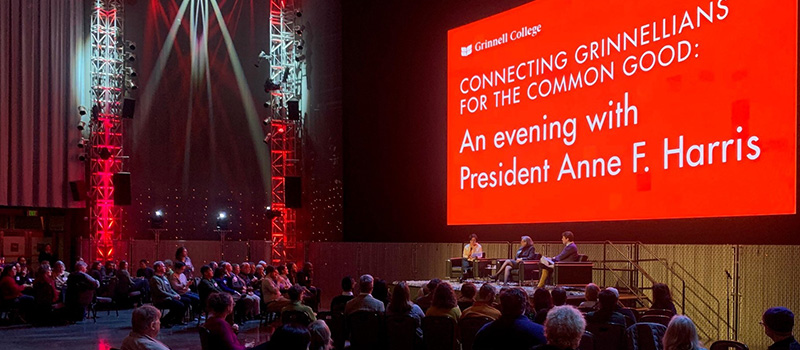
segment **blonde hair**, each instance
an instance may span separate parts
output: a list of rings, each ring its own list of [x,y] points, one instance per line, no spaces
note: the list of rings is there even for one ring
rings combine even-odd
[[[680,315],[672,318],[669,323],[662,341],[664,350],[694,350],[701,349],[702,345],[699,340],[696,328],[692,320],[686,316]]]
[[[586,324],[582,314],[575,308],[569,305],[565,305],[552,308],[547,315],[544,326],[544,330],[547,343],[561,349],[575,349],[579,346],[581,338],[584,333]]]

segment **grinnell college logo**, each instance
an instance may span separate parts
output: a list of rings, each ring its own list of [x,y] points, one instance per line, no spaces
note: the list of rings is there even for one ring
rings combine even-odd
[[[469,45],[464,47],[461,47],[461,56],[464,57],[469,56],[472,52],[472,44]]]

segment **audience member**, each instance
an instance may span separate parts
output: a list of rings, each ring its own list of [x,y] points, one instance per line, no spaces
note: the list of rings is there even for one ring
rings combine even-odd
[[[174,264],[172,260],[170,259],[165,259],[163,262],[165,266],[165,275],[168,276],[172,275],[174,273],[173,268]]]
[[[2,297],[2,304],[17,303],[24,314],[27,314],[31,312],[34,306],[34,297],[27,295],[21,293],[26,288],[31,287],[31,284],[20,285],[15,281],[15,277],[17,274],[17,267],[14,265],[7,265],[0,274],[0,294]]]
[[[345,307],[348,301],[352,300],[354,297],[353,290],[353,286],[355,283],[354,279],[350,276],[345,276],[341,282],[342,294],[334,297],[331,303],[330,310],[332,312],[339,312],[344,313]]]
[[[375,280],[373,286],[373,290],[371,294],[374,298],[382,302],[384,306],[388,305],[389,299],[389,293],[388,286],[385,280],[379,278]]]
[[[599,309],[596,311],[588,312],[585,317],[588,324],[605,324],[612,323],[626,326],[626,321],[624,315],[616,311],[617,297],[612,291],[607,289],[600,292],[598,297],[599,301]]]
[[[655,309],[668,310],[673,312],[673,315],[677,315],[677,311],[675,306],[672,300],[671,295],[669,288],[666,284],[660,283],[654,283],[653,286],[653,302],[650,309]]]
[[[133,310],[132,315],[132,330],[129,334],[123,341],[121,346],[121,350],[170,350],[167,346],[155,339],[159,332],[160,328],[160,320],[161,314],[158,309],[150,305],[144,305]]]
[[[252,288],[260,294],[260,285],[256,285],[257,280],[252,270],[251,264],[247,262],[243,262],[241,265],[241,270],[239,273],[239,277],[245,282],[247,286]]]
[[[295,285],[289,289],[288,293],[291,303],[280,310],[282,314],[288,311],[299,311],[305,313],[312,322],[316,320],[315,314],[309,306],[303,305],[301,301],[304,288],[299,285]]]
[[[567,297],[567,293],[565,289],[561,287],[555,287],[551,292],[554,307],[555,306],[561,306],[566,304]]]
[[[184,272],[186,265],[182,262],[179,261],[175,263],[173,273],[169,278],[170,285],[175,292],[179,294],[183,303],[191,305],[194,310],[199,310],[200,304],[200,299],[198,294],[190,291],[190,286],[194,283],[193,279],[187,281],[187,278]]]
[[[760,322],[764,328],[765,333],[774,343],[767,350],[800,350],[800,345],[793,336],[794,318],[793,312],[784,307],[773,307],[766,310],[762,316],[762,321]]]
[[[536,347],[537,350],[570,350],[577,349],[585,331],[586,323],[580,312],[572,306],[566,305],[555,307],[549,312],[545,322],[544,330],[547,344],[542,346]]]
[[[431,306],[426,312],[426,316],[446,316],[452,318],[457,322],[461,317],[461,311],[458,307],[455,293],[452,287],[449,283],[440,283],[434,291]]]
[[[313,285],[313,264],[310,262],[305,262],[301,271],[296,274],[296,284],[299,284],[305,288],[307,292],[304,298],[304,303],[312,308],[316,312],[318,309],[321,298],[321,290]]]
[[[404,280],[396,284],[391,295],[391,300],[386,310],[386,314],[388,317],[397,316],[406,316],[415,319],[416,323],[416,331],[417,341],[421,344],[423,334],[421,327],[421,321],[425,314],[418,305],[414,304],[410,301],[410,291],[408,285]]]
[[[290,301],[282,296],[280,291],[277,286],[278,272],[272,265],[268,265],[265,272],[266,274],[261,283],[261,292],[263,300],[268,311],[279,311],[290,303]]]
[[[114,261],[108,260],[105,264],[101,271],[102,280],[107,281],[111,279],[116,277],[116,265]]]
[[[248,318],[256,318],[260,313],[260,307],[261,299],[251,291],[248,291],[245,281],[239,277],[232,264],[226,262],[223,265],[225,269],[225,278],[226,284],[230,289],[234,290],[240,294],[240,301],[243,305],[242,307],[244,312],[243,317]]]
[[[705,350],[699,340],[698,334],[695,325],[689,317],[679,315],[673,317],[670,321],[662,340],[663,350]]]
[[[439,278],[434,278],[428,282],[426,286],[422,289],[423,295],[415,299],[415,303],[425,312],[431,305],[433,297],[433,293],[436,288],[442,282]]]
[[[144,278],[148,280],[154,275],[154,270],[147,265],[149,265],[149,261],[145,259],[141,259],[139,264],[139,268],[136,273],[136,277]]]
[[[265,274],[264,269],[265,269],[265,265],[258,264],[255,268],[254,277],[260,282],[264,278]]]
[[[333,343],[331,335],[331,331],[325,322],[321,320],[318,320],[313,322],[309,325],[308,329],[310,336],[310,343],[308,349],[311,350],[333,350]]]
[[[194,267],[191,260],[188,255],[188,250],[182,246],[177,248],[175,255],[175,263],[180,262],[184,263],[184,274],[186,278],[190,280],[193,279]]]
[[[67,283],[67,287],[65,297],[65,302],[70,320],[75,321],[79,321],[83,319],[87,308],[92,302],[94,295],[94,291],[100,287],[100,282],[87,273],[87,264],[82,261],[78,261],[75,265],[75,271],[68,276]]]
[[[579,305],[579,309],[584,310],[589,310],[596,309],[598,302],[597,302],[600,289],[595,283],[591,283],[586,286],[585,291],[584,298],[585,300]]]
[[[155,273],[150,280],[150,286],[153,305],[161,309],[166,309],[170,311],[162,318],[161,323],[163,327],[168,328],[177,324],[183,324],[183,317],[189,303],[181,300],[181,296],[172,289],[166,275],[166,267],[163,262],[158,261],[153,264]]]
[[[63,302],[63,293],[66,289],[67,281],[69,274],[69,272],[65,271],[65,265],[61,260],[54,262],[53,269],[53,278],[55,286],[61,293],[60,294]]]
[[[287,262],[286,267],[287,271],[286,273],[286,277],[293,286],[296,282],[296,277],[297,271],[296,264],[293,262]]]
[[[144,298],[149,298],[149,283],[147,279],[143,277],[139,277],[135,278],[131,276],[128,270],[128,264],[126,260],[121,260],[117,269],[117,277],[120,290],[118,291],[128,293],[134,291],[139,291]]]
[[[488,283],[486,283],[481,286],[474,304],[470,307],[464,310],[462,314],[462,319],[470,317],[487,317],[493,320],[498,319],[501,315],[500,311],[491,305],[494,301],[496,293],[494,286]]]
[[[268,349],[273,350],[307,350],[309,347],[311,337],[306,327],[301,326],[294,324],[286,324],[276,329],[271,338],[269,344]],[[290,290],[294,288],[293,286]]]
[[[29,267],[24,265],[17,268],[17,274],[15,278],[16,283],[21,286],[32,286],[34,278],[29,272]]]
[[[209,349],[244,350],[245,348],[239,341],[235,333],[238,329],[238,325],[231,326],[225,319],[233,312],[234,306],[234,301],[231,295],[227,293],[214,293],[209,296],[207,301],[208,317],[203,327],[209,331],[209,337],[208,341]]]
[[[88,273],[93,278],[99,281],[103,281],[103,275],[101,271],[102,265],[103,264],[99,261],[94,261],[92,264],[90,269]]]
[[[532,308],[535,312],[535,316],[534,321],[539,324],[543,325],[546,319],[547,314],[550,309],[552,309],[553,305],[552,297],[550,292],[544,288],[538,288],[534,291],[533,300],[533,306]]]
[[[212,268],[212,271],[216,271],[219,266],[216,261],[210,261],[208,265],[208,266]]]
[[[200,304],[204,309],[207,305],[207,300],[210,295],[214,293],[225,293],[219,286],[217,282],[213,278],[214,272],[210,266],[204,264],[200,270],[202,277],[198,285],[198,292],[200,300]]]
[[[352,300],[348,301],[345,307],[345,315],[348,315],[356,311],[370,311],[383,313],[385,309],[384,303],[376,299],[371,295],[374,285],[374,278],[368,274],[360,276],[359,287],[359,295],[354,297]]]
[[[461,287],[460,296],[457,301],[459,309],[461,309],[462,312],[473,305],[475,301],[475,295],[477,292],[477,288],[474,283],[470,282],[466,282]]]
[[[51,244],[46,244],[42,250],[41,250],[38,258],[38,262],[41,264],[45,262],[47,262],[52,266],[58,260],[55,254],[53,254],[52,248]]]
[[[528,297],[525,291],[520,288],[510,288],[501,291],[500,300],[501,315],[498,319],[487,324],[479,330],[475,337],[473,349],[478,350],[483,350],[529,349],[534,346],[546,343],[543,327],[533,322],[523,315],[527,308]]]
[[[60,291],[55,286],[54,280],[52,278],[52,271],[50,266],[46,264],[42,264],[37,271],[33,285],[34,298],[37,306],[37,310],[45,313],[49,313],[53,304],[58,302]]]
[[[614,311],[619,313],[625,316],[626,320],[630,320],[633,324],[638,320],[635,314],[632,309],[624,308],[619,302],[615,305],[615,309]],[[614,293],[618,301],[620,295],[618,290],[613,287],[609,287],[605,289],[612,291]]]
[[[562,242],[565,246],[561,253],[551,259],[553,263],[562,261],[567,262],[578,261],[579,257],[577,245],[574,242],[574,234],[570,231],[566,231],[562,233]],[[540,288],[544,287],[550,274],[553,272],[553,267],[548,266],[540,262],[539,264],[540,272],[540,276],[538,286]]]
[[[277,284],[282,293],[285,293],[293,285],[289,278],[287,274],[287,267],[284,265],[279,265],[277,268],[278,274],[279,276],[277,280],[278,282]]]

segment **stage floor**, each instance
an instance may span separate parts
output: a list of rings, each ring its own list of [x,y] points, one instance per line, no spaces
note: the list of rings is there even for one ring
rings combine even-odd
[[[107,316],[105,311],[98,312],[97,324],[90,320],[86,320],[73,325],[49,327],[35,327],[25,326],[0,328],[0,337],[3,350],[51,349],[66,350],[78,350],[93,349],[106,350],[113,347],[119,348],[123,340],[131,330],[131,316],[132,310],[120,310],[118,318],[113,311]],[[201,350],[196,321],[184,326],[176,326],[170,329],[162,329],[157,338],[173,350]],[[259,320],[253,320],[245,323],[241,328],[238,336],[242,344],[252,343],[260,344],[266,341],[273,330],[265,326],[259,329]]]

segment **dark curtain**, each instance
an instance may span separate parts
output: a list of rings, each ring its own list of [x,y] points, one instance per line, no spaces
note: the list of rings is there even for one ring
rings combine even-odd
[[[83,163],[77,160],[79,135],[76,126],[80,120],[78,104],[88,105],[88,88],[87,83],[89,63],[86,59],[86,34],[90,2],[81,0],[0,0],[0,206],[59,207],[79,206],[83,203],[70,201],[69,180],[83,180]]]

